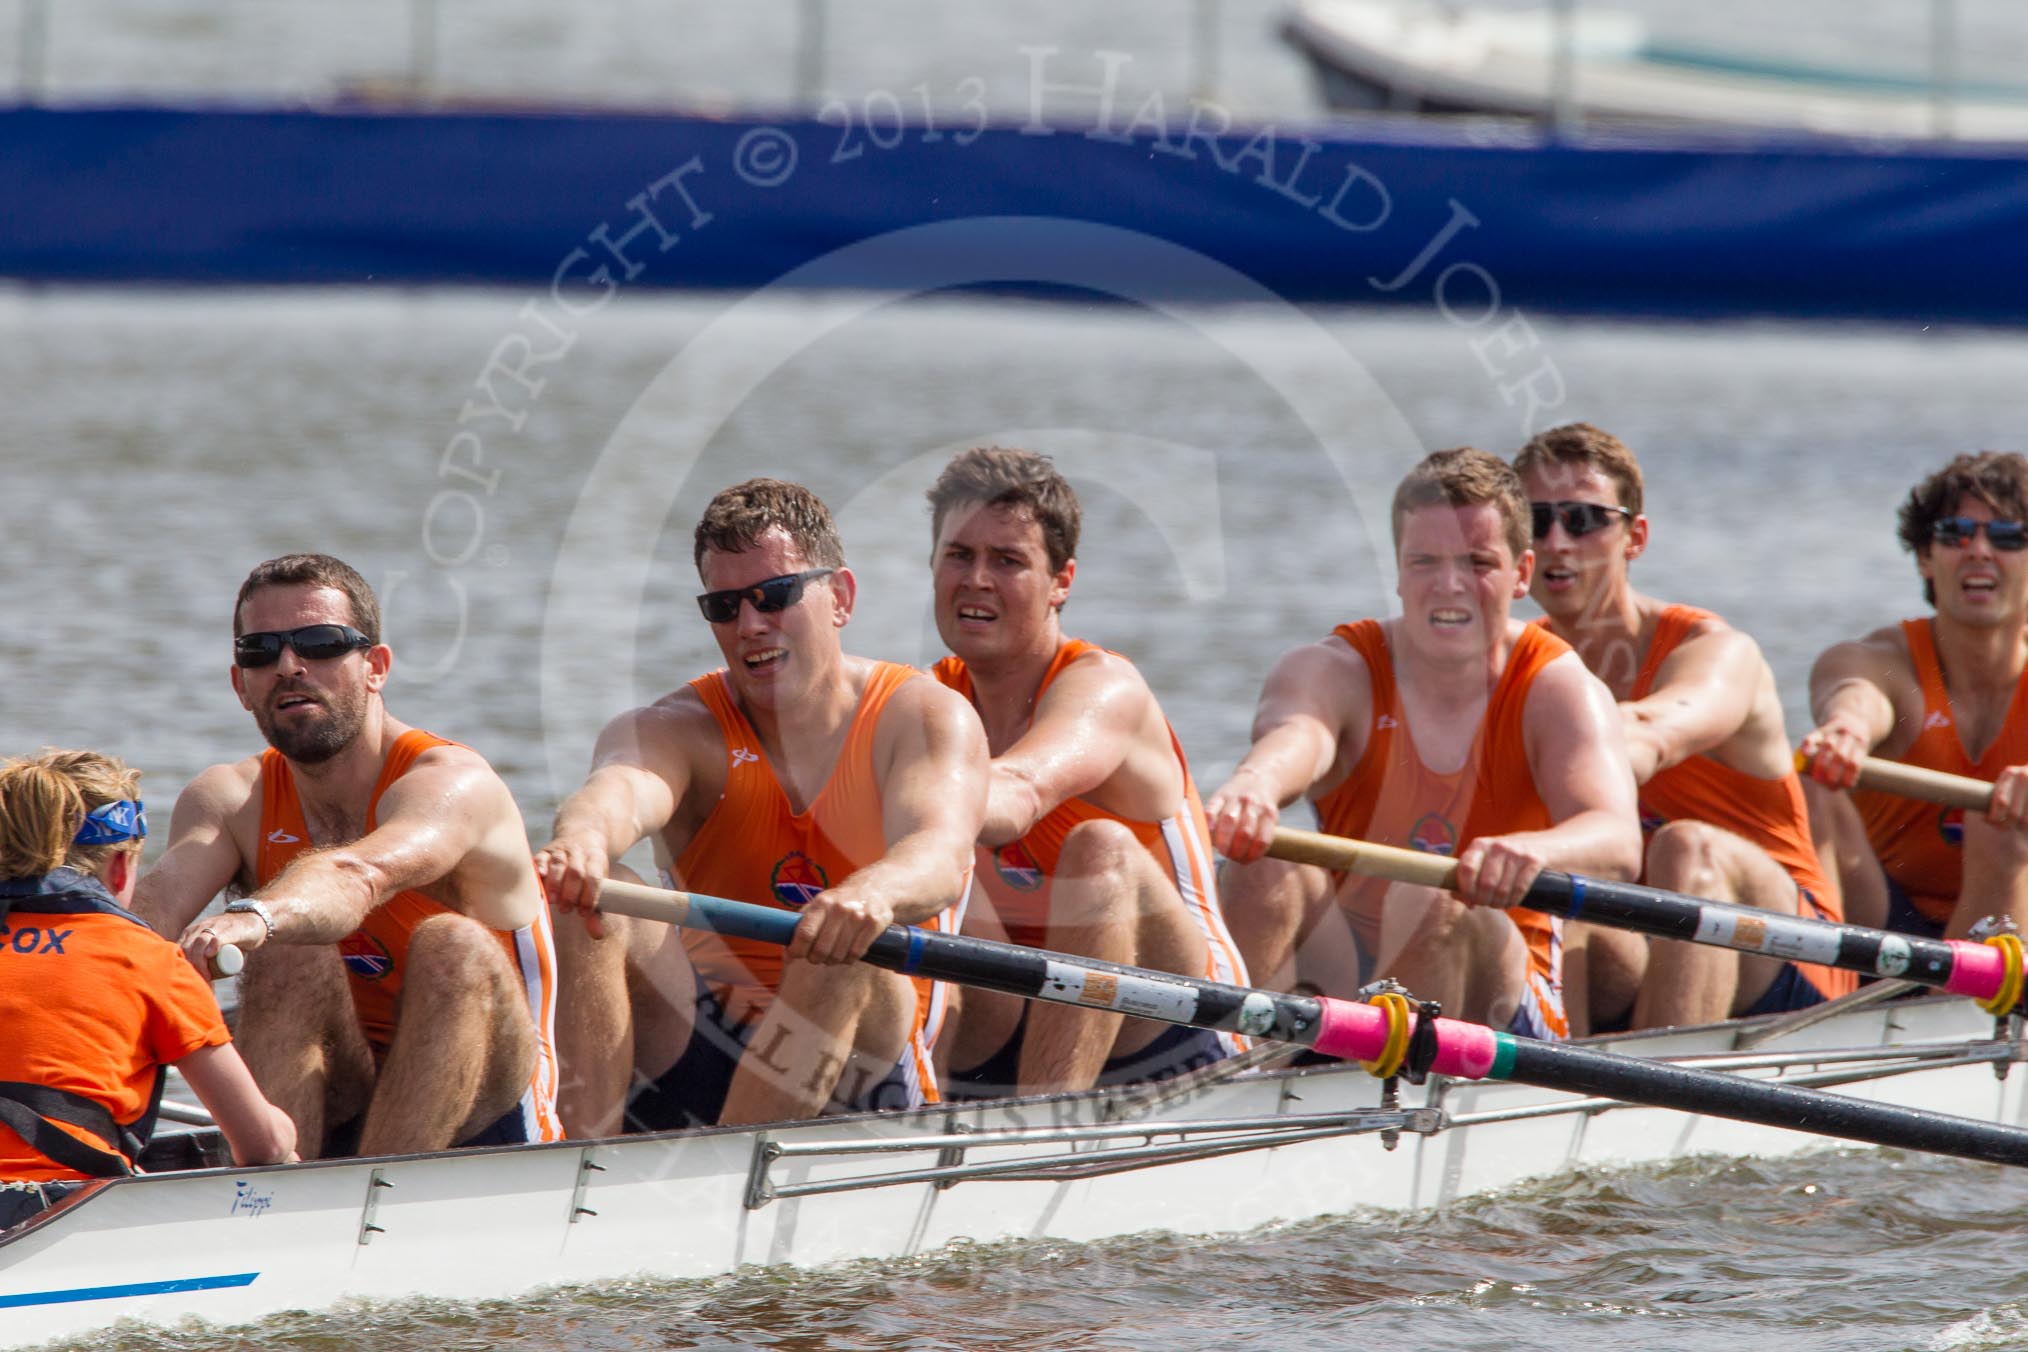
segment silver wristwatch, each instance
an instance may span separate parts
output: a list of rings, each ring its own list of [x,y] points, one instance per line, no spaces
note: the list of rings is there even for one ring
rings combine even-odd
[[[272,941],[275,934],[275,921],[268,907],[260,900],[249,898],[240,898],[227,903],[222,910],[227,913],[253,913],[261,919],[266,929],[265,941]]]

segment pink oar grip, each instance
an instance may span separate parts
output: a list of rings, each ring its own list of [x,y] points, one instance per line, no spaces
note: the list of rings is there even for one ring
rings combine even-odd
[[[1953,953],[1952,971],[1944,987],[1947,991],[1979,1000],[1991,999],[2000,991],[2006,972],[2006,958],[1999,946],[1963,941],[1950,941],[1949,945]]]
[[[1321,1000],[1320,1034],[1312,1045],[1317,1052],[1342,1059],[1368,1061],[1378,1058],[1385,1048],[1389,1020],[1382,1008],[1358,1002],[1325,998]],[[1438,1051],[1432,1068],[1435,1073],[1466,1079],[1484,1079],[1494,1064],[1498,1036],[1488,1027],[1441,1018],[1438,1022]]]

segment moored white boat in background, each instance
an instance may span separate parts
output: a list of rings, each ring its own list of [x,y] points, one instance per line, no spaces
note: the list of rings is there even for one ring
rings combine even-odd
[[[1952,137],[1985,141],[2028,142],[2028,88],[1986,87],[1735,56],[1654,42],[1636,15],[1578,6],[1563,24],[1550,4],[1524,10],[1431,4],[1424,0],[1301,0],[1284,24],[1284,36],[1311,61],[1327,103],[1337,109],[1486,114],[1529,118],[1695,126],[1896,138]]]
[[[674,1279],[714,1276],[750,1263],[807,1266],[918,1254],[952,1242],[1050,1238],[1081,1241],[1153,1230],[1217,1234],[1365,1208],[1423,1209],[1573,1167],[1652,1163],[1690,1154],[1773,1155],[1837,1145],[1819,1136],[1492,1081],[1404,1085],[1399,1107],[1382,1106],[1380,1085],[1355,1066],[1237,1074],[1222,1066],[1173,1085],[777,1125],[263,1168],[164,1173],[98,1184],[0,1240],[0,1345],[23,1346],[128,1320],[238,1322],[350,1300],[502,1298],[546,1286],[641,1276]],[[2021,1021],[1996,1024],[1966,999],[1927,998],[1632,1036],[1601,1043],[1615,1050],[1832,1089],[1858,1098],[2014,1125],[2028,1123]]]

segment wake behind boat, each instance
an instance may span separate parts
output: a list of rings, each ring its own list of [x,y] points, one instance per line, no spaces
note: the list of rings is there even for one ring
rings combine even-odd
[[[124,1319],[234,1323],[351,1300],[483,1299],[627,1277],[702,1278],[754,1264],[809,1266],[920,1254],[959,1240],[1095,1239],[1155,1230],[1222,1234],[1363,1208],[1421,1210],[1570,1168],[1657,1163],[1694,1154],[1779,1155],[1823,1147],[1823,1137],[1502,1082],[1431,1081],[1383,1104],[1381,1084],[1354,1066],[1234,1072],[1228,1063],[1166,1085],[770,1125],[246,1169],[207,1168],[100,1182],[0,1240],[0,1303],[8,1347],[90,1332]],[[1996,1023],[1961,998],[1875,1004],[1862,995],[1834,1009],[1623,1037],[1594,1046],[2002,1125],[2028,1122],[2016,1061],[2028,1056],[2018,1016]],[[163,1148],[202,1148],[200,1133],[162,1141]]]

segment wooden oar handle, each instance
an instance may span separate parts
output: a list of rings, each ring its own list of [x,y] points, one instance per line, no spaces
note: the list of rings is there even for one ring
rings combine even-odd
[[[1267,854],[1283,860],[1345,870],[1405,883],[1447,889],[1456,885],[1457,861],[1445,856],[1343,838],[1284,826],[1277,828]]]
[[[215,981],[238,975],[244,968],[244,954],[236,945],[224,944],[208,961],[210,978]]]
[[[1989,782],[1883,759],[1869,757],[1862,762],[1858,780],[1859,787],[1976,811],[1984,811],[1990,806],[1993,788]]]
[[[598,910],[603,913],[625,915],[679,925],[689,918],[689,893],[607,878],[599,886]]]

